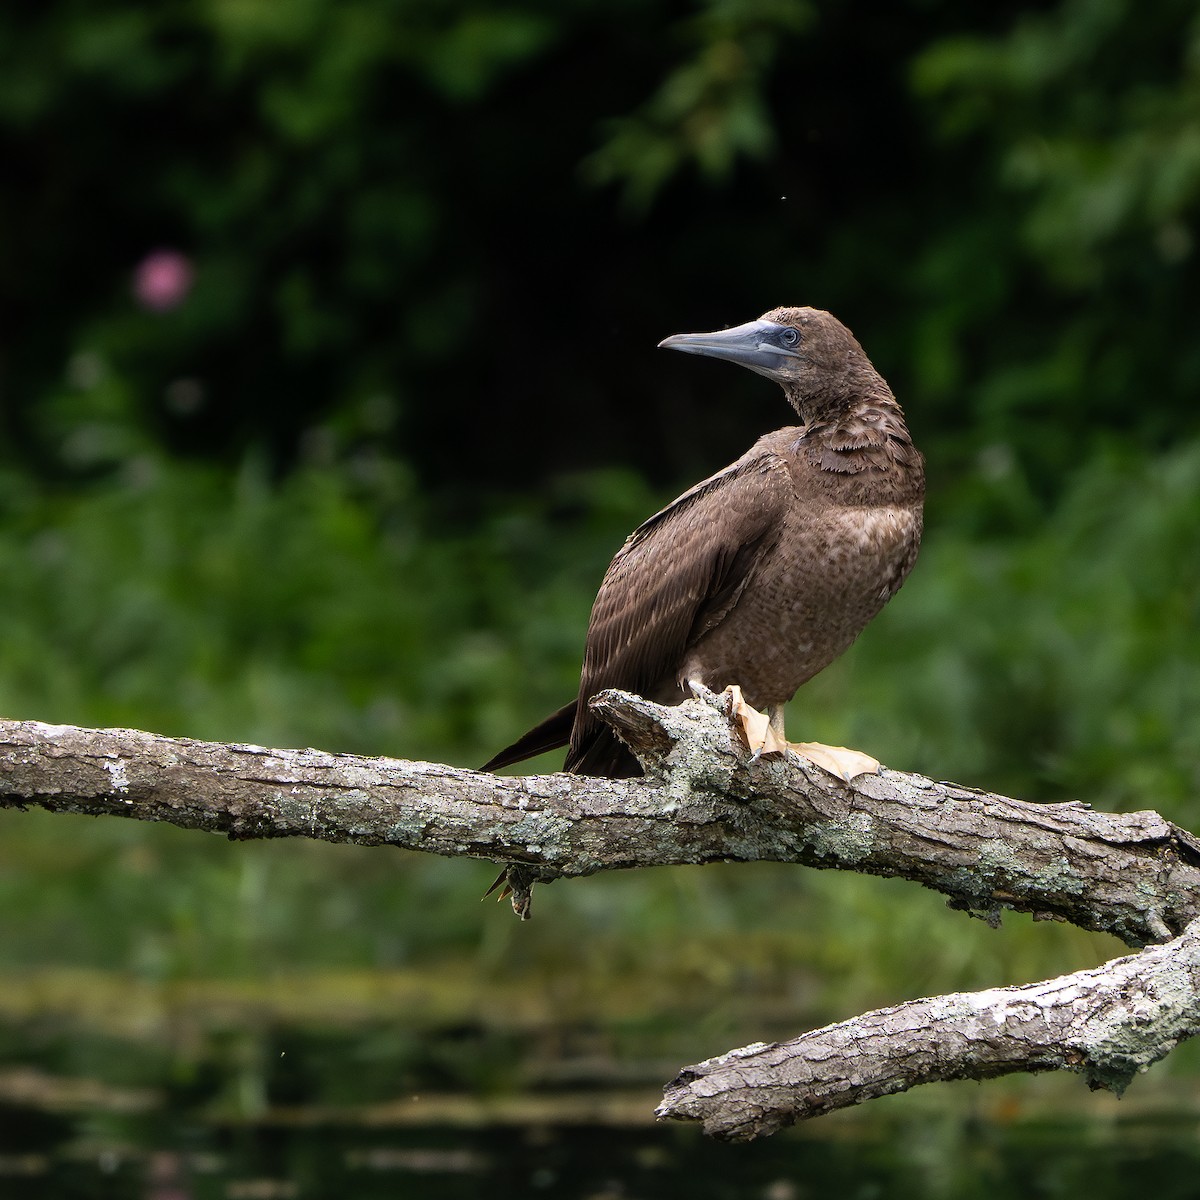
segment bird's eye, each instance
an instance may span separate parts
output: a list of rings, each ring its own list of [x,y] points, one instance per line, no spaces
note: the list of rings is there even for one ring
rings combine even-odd
[[[778,339],[781,345],[788,347],[795,346],[800,340],[800,334],[795,328],[787,327],[780,334]]]

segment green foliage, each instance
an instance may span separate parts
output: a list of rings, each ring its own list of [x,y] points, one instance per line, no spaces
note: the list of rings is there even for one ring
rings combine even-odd
[[[0,196],[4,388],[18,451],[44,475],[80,470],[39,418],[42,403],[82,359],[98,361],[126,394],[143,435],[178,452],[236,462],[250,449],[275,469],[306,461],[323,428],[364,407],[386,414],[358,436],[419,469],[422,484],[478,497],[553,473],[623,462],[667,485],[710,468],[762,427],[735,382],[720,421],[686,422],[687,385],[648,355],[653,343],[679,326],[739,320],[776,302],[815,302],[847,317],[896,385],[945,479],[967,477],[998,452],[1014,457],[1040,501],[1056,497],[1067,466],[1118,437],[1154,451],[1197,431],[1200,354],[1191,323],[1200,174],[1195,13],[1180,0],[1144,13],[1110,0],[947,13],[929,4],[814,6],[802,0],[696,0],[691,6],[586,0],[440,8],[417,0],[310,0],[287,9],[245,0],[141,6],[118,0],[84,19],[62,4],[0,13],[0,44],[14,50],[0,75],[0,148],[18,185]],[[172,311],[141,310],[129,299],[129,272],[158,245],[180,249],[196,269],[191,294]],[[563,435],[565,394],[606,415],[584,439]],[[440,417],[461,415],[451,440]]]
[[[476,763],[573,693],[588,606],[609,555],[660,500],[738,454],[780,411],[758,381],[663,366],[651,348],[666,333],[745,319],[777,302],[822,304],[849,319],[903,400],[932,471],[927,544],[912,580],[856,648],[797,697],[792,730],[869,749],[893,764],[1037,798],[1149,807],[1199,826],[1200,586],[1194,515],[1200,480],[1196,227],[1200,209],[1200,22],[1182,0],[1141,8],[1105,0],[995,7],[734,0],[431,5],[421,0],[178,0],[149,7],[116,0],[103,6],[9,6],[0,11],[0,147],[12,185],[0,191],[0,373],[6,433],[0,461],[0,709],[14,716]],[[549,889],[531,928],[475,901],[487,869],[340,846],[239,846],[141,826],[4,813],[0,869],[0,960],[23,971],[73,964],[128,972],[151,988],[213,976],[295,1002],[298,976],[334,973],[359,1000],[378,971],[466,981],[438,1020],[484,1019],[486,984],[522,989],[625,1042],[653,1041],[684,1005],[679,1061],[765,1033],[763,1008],[781,1015],[779,1031],[916,993],[1048,975],[1112,952],[1106,940],[1016,920],[992,934],[897,884],[766,867],[641,873]],[[155,247],[177,248],[195,271],[190,293],[160,310],[130,297],[130,272]]]
[[[274,487],[249,463],[237,475],[152,460],[84,496],[24,495],[24,511],[0,533],[1,711],[40,719],[474,763],[573,691],[588,602],[609,552],[655,501],[628,476],[563,479],[548,501],[517,503],[469,530],[446,528],[395,463],[351,461],[338,470],[300,472]],[[474,898],[486,873],[439,861],[320,846],[238,847],[103,821],[80,838],[76,822],[5,815],[6,910],[27,914],[0,934],[0,957],[32,963],[78,957],[160,977],[396,965],[476,955],[497,936],[513,962],[572,961],[585,944],[617,970],[686,973],[733,937],[751,972],[817,972],[813,1017],[932,988],[1001,982],[1004,962],[1029,979],[1101,953],[1098,939],[1016,923],[1003,942],[902,887],[838,876],[816,880],[779,869],[642,873],[619,880],[587,880],[544,893],[533,935]],[[893,764],[1046,800],[1076,795],[1104,807],[1152,805],[1183,824],[1199,825],[1197,768],[1188,716],[1200,703],[1200,566],[1191,551],[1200,444],[1148,463],[1098,462],[1079,476],[1061,507],[1033,538],[980,544],[969,530],[936,529],[911,582],[849,656],[801,691],[790,723],[807,736],[867,747]],[[913,962],[894,933],[898,922],[939,922],[937,948]],[[744,940],[752,930],[764,939],[753,954]]]
[[[1042,495],[1055,490],[1064,465],[1115,440],[1159,448],[1196,429],[1193,397],[1200,388],[1200,350],[1189,330],[1197,283],[1194,238],[1200,204],[1200,26],[1193,5],[1173,1],[1143,13],[1114,0],[1068,0],[1046,11],[1023,13],[1000,35],[939,37],[914,57],[909,68],[913,85],[951,162],[969,155],[976,165],[948,234],[931,242],[940,280],[958,289],[941,304],[940,335],[974,338],[979,318],[1004,322],[1005,331],[980,350],[973,380],[961,360],[939,372],[938,389],[957,408],[964,385],[973,393],[979,430],[1017,455]],[[983,305],[963,303],[964,281],[958,270],[985,272]],[[975,239],[986,230],[991,245]]]
[[[585,177],[596,183],[623,182],[625,202],[635,210],[644,210],[668,182],[693,162],[709,180],[724,181],[741,158],[762,159],[777,147],[765,93],[766,81],[781,49],[790,38],[811,28],[816,13],[807,0],[704,0],[696,15],[679,25],[680,40],[692,51],[691,56],[667,74],[658,89],[635,113],[608,123],[603,144],[584,162]]]
[[[132,461],[123,476],[82,496],[27,498],[21,521],[0,544],[0,591],[9,618],[0,634],[2,708],[67,721],[147,727],[218,738],[334,744],[353,750],[436,756],[482,752],[509,732],[517,680],[541,703],[573,687],[579,630],[587,620],[587,575],[596,576],[604,551],[583,521],[572,532],[573,557],[548,578],[542,570],[553,524],[514,507],[468,533],[437,537],[403,467],[381,458],[358,458],[340,472],[307,470],[273,487],[251,461],[235,475],[205,467],[177,468],[149,459]],[[597,506],[594,520],[629,525],[646,505],[646,492],[629,479],[563,480],[559,497]],[[524,666],[559,661],[553,688]]]
[[[1188,258],[1192,247],[1191,225],[1200,192],[1200,22],[1192,5],[1171,2],[1132,22],[1129,8],[1112,0],[1073,0],[1048,13],[1023,16],[1004,38],[947,38],[916,59],[913,72],[917,90],[937,103],[940,126],[949,137],[983,136],[995,142],[998,180],[1030,197],[1021,222],[1026,247],[1070,290],[1085,290],[1111,279],[1114,268],[1133,266],[1131,258],[1148,255],[1171,266]],[[1143,56],[1151,44],[1170,50],[1162,57]]]
[[[1105,808],[1154,807],[1186,825],[1200,824],[1200,763],[1194,751],[1194,713],[1200,709],[1200,561],[1191,551],[1196,497],[1200,492],[1200,442],[1148,461],[1097,460],[1078,473],[1063,502],[1035,534],[1017,541],[982,543],[952,528],[934,529],[903,596],[865,636],[860,654],[871,661],[868,687],[888,726],[920,731],[918,743],[908,743],[924,771],[1038,799],[1083,798]],[[869,738],[869,722],[860,718],[855,736]]]

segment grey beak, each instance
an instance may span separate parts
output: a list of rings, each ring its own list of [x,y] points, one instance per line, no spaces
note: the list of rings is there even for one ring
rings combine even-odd
[[[716,332],[672,335],[659,343],[659,347],[733,362],[773,378],[788,359],[799,357],[793,350],[780,346],[778,339],[783,326],[771,321],[755,320],[736,327]]]

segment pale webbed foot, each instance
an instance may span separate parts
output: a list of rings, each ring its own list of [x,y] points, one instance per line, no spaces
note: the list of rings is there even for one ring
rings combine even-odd
[[[817,743],[786,743],[787,747],[796,754],[846,782],[852,782],[858,775],[879,774],[883,765],[871,755],[856,750]]]
[[[755,709],[745,701],[740,688],[735,684],[726,689],[730,697],[730,714],[742,730],[754,759],[766,754],[792,752],[847,783],[863,774],[878,774],[882,768],[880,762],[868,754],[843,747],[830,746],[819,743],[791,743],[786,740],[783,724],[783,705],[771,706],[769,716]]]
[[[764,754],[787,753],[788,743],[779,736],[770,717],[751,706],[745,699],[739,685],[731,685],[725,690],[730,699],[730,716],[741,729],[754,760]]]

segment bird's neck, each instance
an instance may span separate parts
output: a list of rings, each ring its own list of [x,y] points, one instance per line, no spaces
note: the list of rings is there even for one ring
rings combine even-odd
[[[844,361],[816,376],[811,375],[801,383],[791,382],[783,384],[788,400],[798,413],[804,426],[824,425],[854,411],[865,403],[891,404],[899,414],[899,406],[886,382],[860,350],[847,352]]]
[[[790,397],[802,420],[803,435],[797,447],[815,468],[840,476],[889,474],[902,490],[923,488],[923,458],[914,446],[901,408],[885,381],[867,363],[865,371],[857,371],[839,383],[838,394]]]

